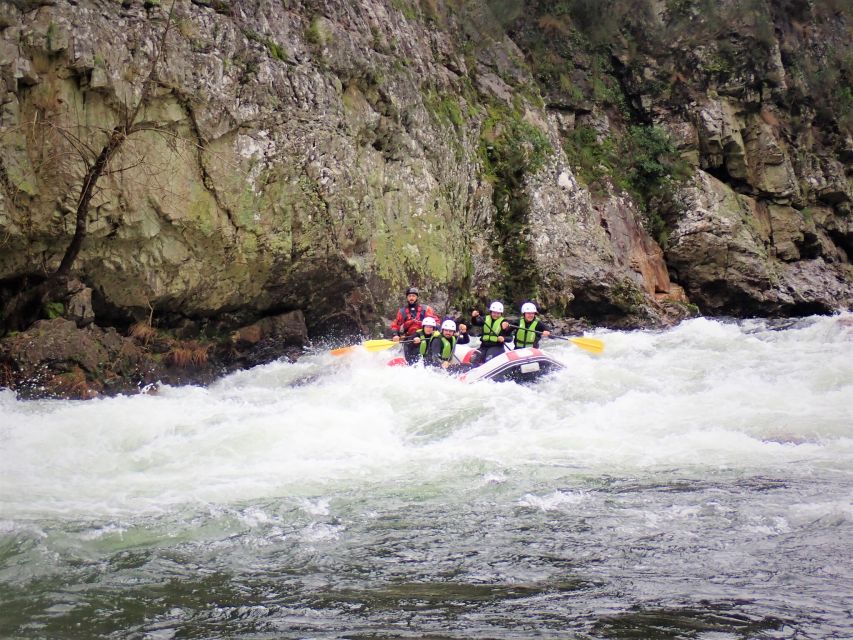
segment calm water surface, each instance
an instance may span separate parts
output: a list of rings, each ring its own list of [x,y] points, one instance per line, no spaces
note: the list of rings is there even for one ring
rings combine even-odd
[[[335,359],[322,352],[294,364],[276,363],[231,376],[208,388],[166,388],[158,395],[75,402],[22,402],[0,391],[0,638],[689,638],[702,639],[853,639],[853,314],[785,323],[692,320],[666,332],[599,332],[608,349],[598,359],[563,342],[548,346],[569,368],[532,387],[487,383],[467,386],[436,373],[385,367],[390,352]]]

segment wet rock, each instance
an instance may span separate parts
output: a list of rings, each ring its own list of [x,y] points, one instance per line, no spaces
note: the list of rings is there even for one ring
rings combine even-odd
[[[308,338],[304,315],[301,310],[297,310],[278,315],[266,317],[251,325],[239,328],[232,336],[232,340],[237,346],[246,347],[253,346],[264,340],[275,340],[290,346],[302,347],[307,345]]]
[[[135,389],[134,378],[141,379],[144,375],[142,354],[131,341],[122,337],[113,329],[105,330],[91,324],[85,328],[78,328],[77,323],[65,318],[39,321],[26,331],[8,336],[0,342],[0,359],[7,367],[6,385],[26,397],[56,397],[87,398],[100,394],[108,385],[122,389]]]
[[[251,325],[241,327],[232,334],[231,341],[237,351],[230,366],[248,367],[266,363],[284,357],[293,362],[302,354],[302,348],[308,345],[308,334],[304,314],[299,310],[277,315],[266,317]]]
[[[95,319],[95,314],[92,305],[92,290],[76,279],[72,279],[67,282],[68,297],[65,303],[65,317],[75,322],[78,327],[84,327],[92,323]]]
[[[731,188],[707,174],[700,173],[695,183],[681,191],[682,214],[670,236],[667,259],[679,282],[687,290],[690,300],[698,305],[704,313],[721,314],[734,312],[739,315],[795,315],[848,308],[853,297],[853,282],[849,263],[832,263],[819,259],[797,262],[804,252],[813,255],[821,251],[820,237],[813,223],[789,207],[770,207],[769,226],[761,223],[762,218],[755,199],[735,193]],[[773,238],[768,237],[768,227]]]

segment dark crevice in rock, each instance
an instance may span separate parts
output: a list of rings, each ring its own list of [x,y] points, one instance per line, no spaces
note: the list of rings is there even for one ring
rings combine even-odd
[[[225,213],[226,217],[235,233],[239,233],[240,229],[236,221],[234,213],[223,199],[216,186],[216,182],[207,169],[204,155],[206,146],[208,142],[202,134],[189,96],[179,91],[174,90],[172,94],[181,106],[187,117],[187,121],[196,140],[189,141],[193,146],[195,150],[196,163],[206,190],[210,193],[220,210]]]

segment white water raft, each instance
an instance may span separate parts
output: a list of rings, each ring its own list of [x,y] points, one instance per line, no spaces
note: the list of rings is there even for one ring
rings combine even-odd
[[[515,350],[509,350],[466,372],[459,376],[460,381],[467,382],[475,382],[483,380],[526,382],[534,381],[542,376],[565,368],[564,364],[550,355],[537,348],[524,348]],[[454,356],[460,363],[468,364],[475,349],[463,346],[457,346]]]

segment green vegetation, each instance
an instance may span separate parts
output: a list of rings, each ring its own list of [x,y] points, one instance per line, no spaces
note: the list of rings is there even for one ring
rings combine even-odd
[[[284,48],[273,40],[268,39],[264,43],[273,58],[277,59],[281,61],[286,61],[287,59]]]
[[[575,37],[579,37],[586,41],[590,49],[600,51],[608,51],[620,31],[626,23],[651,14],[652,3],[647,0],[612,0],[603,5],[600,0],[554,0],[539,4],[537,23],[545,32],[560,32],[567,34],[573,31]]]
[[[613,302],[626,314],[637,314],[644,315],[645,305],[645,298],[644,294],[637,284],[628,279],[624,279],[616,283],[611,292]]]
[[[629,189],[637,196],[646,216],[647,230],[662,246],[666,246],[669,232],[666,222],[659,212],[661,204],[670,204],[675,186],[692,174],[692,169],[679,155],[672,142],[664,131],[655,127],[644,127],[632,126],[627,137],[626,160],[633,163],[627,171]]]
[[[414,6],[406,0],[391,0],[392,6],[403,14],[404,17],[408,20],[413,20],[417,19],[417,12]]]
[[[664,220],[651,205],[653,201],[669,200],[675,186],[692,173],[690,167],[679,155],[673,143],[664,131],[654,126],[630,126],[622,136],[600,135],[593,127],[581,125],[562,141],[570,164],[577,170],[580,178],[595,192],[604,190],[603,180],[608,179],[617,187],[631,194],[645,212],[649,233],[664,245],[668,234]]]
[[[61,302],[46,302],[43,306],[43,313],[48,319],[52,320],[63,316],[65,312],[65,305]]]
[[[588,186],[594,189],[598,181],[611,173],[617,158],[612,139],[608,136],[599,140],[597,131],[589,125],[578,125],[563,141],[563,147],[570,164],[578,173],[582,181]]]
[[[825,61],[806,57],[799,61],[798,67],[808,88],[808,93],[801,98],[813,104],[819,118],[828,122],[837,121],[841,128],[853,133],[853,50],[848,46],[847,50],[830,49],[827,53]]]
[[[429,91],[426,96],[426,104],[435,116],[443,123],[451,125],[459,133],[464,125],[464,118],[458,101],[453,95],[447,94],[440,94],[436,91]]]
[[[251,30],[245,30],[243,33],[248,40],[257,42],[265,47],[273,58],[283,61],[287,61],[286,51],[282,46],[272,39]]]
[[[57,25],[51,21],[48,26],[46,33],[46,46],[48,51],[53,51],[54,39],[56,38],[58,30]]]
[[[311,21],[305,31],[305,38],[308,43],[322,47],[330,43],[331,35],[322,20],[319,16],[315,16]]]
[[[440,23],[445,16],[443,10],[439,6],[439,0],[421,0],[421,8],[427,21]]]
[[[628,183],[630,188],[645,200],[656,195],[668,179],[684,179],[690,170],[679,156],[670,138],[662,129],[652,126],[631,126],[625,141],[626,162],[632,163],[627,168]]]
[[[535,287],[539,280],[535,266],[529,255],[529,200],[524,188],[524,179],[540,170],[553,150],[545,134],[540,129],[523,119],[521,111],[505,107],[491,106],[483,126],[479,151],[486,178],[493,184],[493,203],[496,209],[494,224],[496,235],[495,247],[504,268],[504,296],[511,300],[521,295],[536,296]]]
[[[516,177],[522,179],[529,173],[534,173],[542,168],[546,159],[553,150],[544,132],[534,125],[524,120],[520,111],[506,107],[491,106],[488,111],[488,115],[483,125],[480,146],[480,153],[489,178],[495,179]]]

